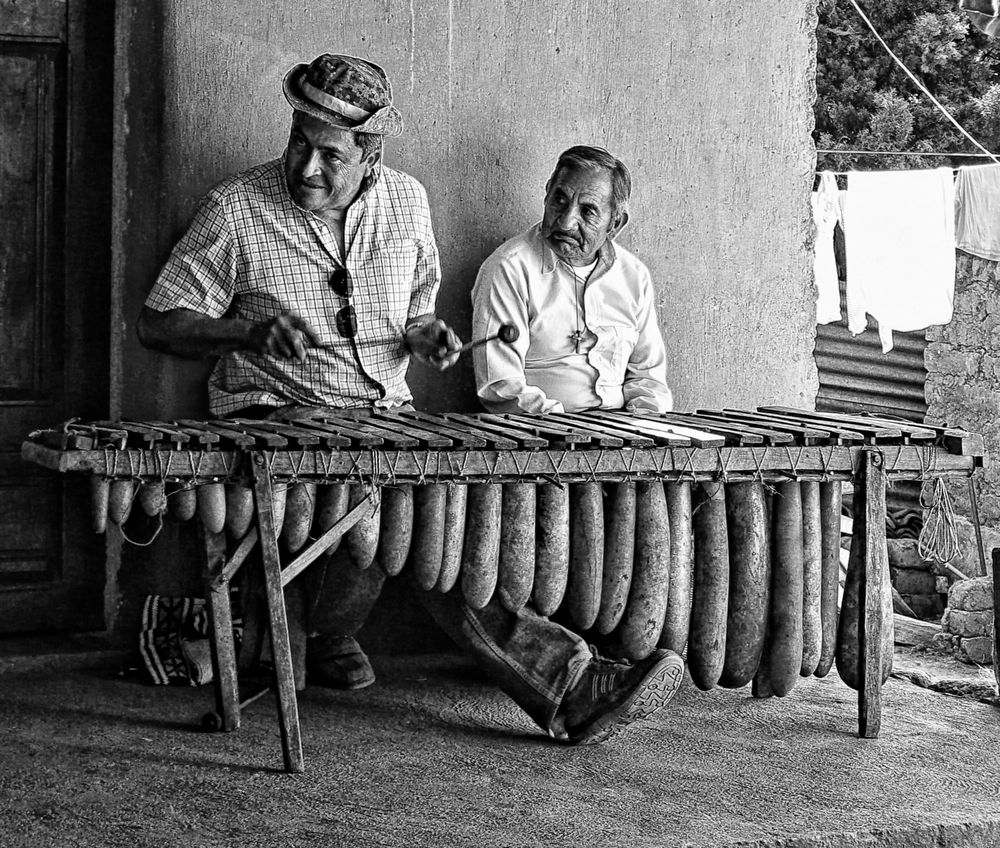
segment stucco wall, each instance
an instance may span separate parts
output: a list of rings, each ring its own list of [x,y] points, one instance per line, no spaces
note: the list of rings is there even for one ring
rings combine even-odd
[[[631,222],[621,240],[652,268],[678,408],[776,403],[812,405],[816,389],[809,199],[814,163],[811,139],[814,62],[815,0],[780,5],[764,0],[718,0],[712,4],[622,0],[477,3],[442,0],[356,0],[352,3],[164,0],[124,0],[118,5],[113,379],[118,389],[111,416],[167,418],[204,415],[206,366],[143,351],[134,338],[134,319],[157,272],[205,190],[239,169],[282,153],[290,114],[279,87],[286,68],[328,50],[370,57],[386,68],[408,128],[386,147],[386,162],[421,179],[429,194],[444,269],[438,312],[467,338],[470,325],[469,293],[480,262],[501,242],[539,219],[544,183],[560,150],[577,143],[603,144],[629,163],[635,180]],[[109,606],[119,610],[115,626],[129,633],[143,592],[192,593],[200,589],[184,531],[171,526],[152,548],[124,547],[120,569],[113,550],[109,559]],[[418,405],[433,410],[477,410],[470,360],[442,376],[414,365],[409,378]]]
[[[289,65],[328,50],[369,56],[386,67],[407,125],[405,136],[387,145],[386,161],[418,177],[428,188],[444,270],[438,311],[467,337],[470,322],[469,293],[478,265],[495,246],[540,217],[542,187],[559,151],[576,142],[602,143],[629,163],[636,181],[632,221],[621,239],[652,268],[678,408],[775,402],[810,405],[815,394],[813,297],[808,256],[814,44],[814,0],[778,5],[760,0],[691,4],[613,1],[597,4],[578,2],[459,3],[447,0],[359,0],[350,4],[164,1],[155,5],[132,0],[121,5],[120,72],[118,239],[122,300],[119,332],[123,414],[138,416],[203,413],[203,367],[141,351],[131,325],[159,265],[209,186],[237,170],[282,152],[290,114],[278,84]],[[443,377],[414,366],[410,381],[418,403],[430,409],[476,409],[470,360]]]

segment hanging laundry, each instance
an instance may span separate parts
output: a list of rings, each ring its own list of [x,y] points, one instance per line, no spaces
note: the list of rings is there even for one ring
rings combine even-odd
[[[1000,260],[1000,165],[961,167],[955,181],[956,203],[956,247],[978,257],[995,261]]]
[[[951,169],[943,168],[928,170],[848,173],[849,203],[845,205],[845,236],[847,252],[847,284],[848,328],[856,335],[867,328],[866,312],[878,320],[883,353],[893,349],[892,331],[915,331],[950,322],[952,316],[955,270],[955,187]]]
[[[1000,2],[996,0],[959,0],[959,9],[966,12],[973,25],[988,35],[995,36],[1000,29]]]
[[[1000,16],[1000,0],[959,0],[959,8],[964,11],[970,11],[994,17]]]
[[[835,175],[830,172],[821,172],[818,189],[811,194],[812,212],[816,230],[814,253],[814,277],[817,289],[817,324],[826,324],[841,320],[841,315],[837,266],[834,250],[834,229],[840,216],[838,189]]]

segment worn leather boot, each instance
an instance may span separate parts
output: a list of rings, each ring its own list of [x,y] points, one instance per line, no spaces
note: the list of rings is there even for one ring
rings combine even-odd
[[[353,690],[367,687],[375,682],[375,674],[366,655],[356,640],[351,637],[337,637],[320,634],[307,638],[306,663],[307,680],[311,684],[333,688]]]

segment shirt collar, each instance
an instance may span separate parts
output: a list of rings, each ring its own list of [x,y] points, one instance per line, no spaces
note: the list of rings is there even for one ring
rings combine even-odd
[[[552,273],[562,262],[540,233],[541,221],[533,227],[533,236],[537,244],[541,257],[541,269],[543,273]],[[617,256],[613,241],[609,238],[598,252],[598,264],[588,279],[595,279],[610,269],[615,263]]]

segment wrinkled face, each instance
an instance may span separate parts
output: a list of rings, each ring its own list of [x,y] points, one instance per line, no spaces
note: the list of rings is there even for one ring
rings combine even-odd
[[[545,195],[541,234],[559,258],[574,266],[589,265],[606,241],[619,231],[624,222],[621,216],[615,217],[612,213],[612,188],[610,175],[602,169],[564,168],[558,170],[550,181]]]
[[[285,174],[287,186],[292,199],[300,208],[319,214],[336,210],[345,210],[356,197],[363,181],[371,171],[377,160],[377,152],[364,157],[351,131],[338,128],[302,112],[294,111],[289,140],[285,158]]]

